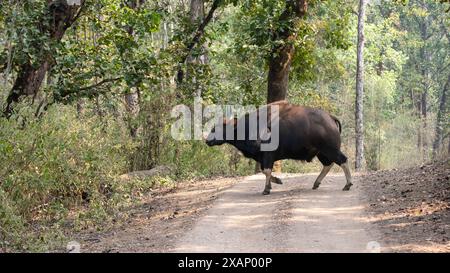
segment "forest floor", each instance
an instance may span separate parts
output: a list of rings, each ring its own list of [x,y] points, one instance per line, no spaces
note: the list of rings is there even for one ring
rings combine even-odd
[[[364,198],[367,202],[367,210],[371,222],[381,233],[384,243],[388,246],[388,250],[394,252],[450,252],[450,160],[406,169],[381,171],[367,174],[359,179],[365,194]]]
[[[449,161],[407,169],[383,171],[355,175],[355,184],[349,192],[340,191],[346,182],[342,173],[328,174],[317,191],[311,188],[317,174],[281,174],[284,185],[273,185],[272,193],[267,196],[261,195],[265,178],[260,174],[243,178],[224,178],[184,183],[179,183],[177,187],[169,189],[157,189],[143,199],[140,204],[130,209],[130,219],[120,227],[104,233],[86,232],[79,234],[73,238],[81,243],[81,251],[86,252],[378,252],[450,252],[450,174]]]

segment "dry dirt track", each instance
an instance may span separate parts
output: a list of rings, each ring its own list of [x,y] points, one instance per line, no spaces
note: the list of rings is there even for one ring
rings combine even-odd
[[[318,190],[311,190],[316,174],[310,175],[280,175],[284,185],[273,185],[272,193],[266,197],[261,194],[265,178],[261,175],[251,176],[225,191],[207,212],[196,222],[191,230],[177,240],[172,251],[179,252],[364,252],[377,250],[376,238],[379,238],[376,231],[372,230],[364,213],[364,206],[358,184],[346,193],[341,190],[345,183],[345,177],[340,174],[329,174],[324,180]]]

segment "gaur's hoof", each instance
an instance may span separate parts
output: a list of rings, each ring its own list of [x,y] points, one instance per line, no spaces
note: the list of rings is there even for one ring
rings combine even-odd
[[[314,184],[312,189],[315,190],[319,188],[320,184]]]
[[[262,194],[265,195],[269,195],[270,194],[270,190],[264,190]]]
[[[276,177],[272,177],[272,178],[271,182],[277,184],[283,184],[281,180],[282,179],[280,179]]]
[[[343,189],[343,191],[349,191],[351,187],[353,184],[349,184],[345,185],[345,187]]]

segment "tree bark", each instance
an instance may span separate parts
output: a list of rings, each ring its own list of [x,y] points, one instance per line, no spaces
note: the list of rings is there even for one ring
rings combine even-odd
[[[435,137],[433,144],[433,159],[436,159],[437,156],[440,148],[443,142],[444,131],[444,127],[449,125],[448,124],[447,105],[448,95],[447,93],[449,88],[450,82],[450,75],[449,75],[443,89],[440,99],[439,107],[436,120]]]
[[[38,93],[46,74],[51,68],[53,65],[53,57],[52,52],[47,52],[41,59],[37,65],[31,63],[31,59],[26,62],[19,67],[16,79],[6,101],[6,106],[2,113],[6,117],[10,117],[13,111],[13,107],[15,103],[19,102],[22,97],[29,96],[34,96]],[[41,21],[47,21],[48,25],[46,28],[44,23],[41,31],[43,35],[48,35],[49,38],[55,42],[60,42],[68,28],[70,28],[80,15],[85,3],[85,0],[80,0],[80,6],[74,5],[69,5],[66,0],[49,0],[46,12]],[[34,44],[40,51],[44,51],[41,47],[44,45],[40,44]]]
[[[355,115],[355,136],[356,140],[355,169],[356,171],[360,171],[363,167],[364,161],[364,135],[363,112],[364,86],[364,46],[365,42],[364,31],[364,27],[365,15],[367,0],[360,0],[359,4],[358,21],[358,35],[357,58],[356,87]]]
[[[281,39],[285,41],[284,45],[276,48],[272,51],[269,61],[268,86],[267,101],[269,103],[281,100],[285,100],[287,95],[289,79],[289,73],[294,53],[295,53],[294,42],[297,37],[297,33],[292,30],[292,28],[284,28],[273,34],[274,39],[277,40]],[[286,9],[281,15],[279,19],[280,22],[287,22],[292,19],[295,19],[294,24],[305,16],[307,12],[307,6],[308,8],[307,0],[286,0]]]
[[[138,136],[138,132],[139,126],[135,124],[135,121],[138,116],[140,111],[139,96],[139,92],[137,88],[132,88],[130,92],[125,95],[126,108],[128,115],[128,119],[130,134],[132,138],[136,138]]]
[[[193,25],[197,25],[203,21],[204,19],[204,0],[191,0],[190,5],[190,16],[191,22]]]

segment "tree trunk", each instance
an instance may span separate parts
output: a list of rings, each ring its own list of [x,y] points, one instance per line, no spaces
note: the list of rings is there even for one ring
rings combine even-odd
[[[50,67],[49,61],[44,61],[39,67],[35,68],[30,64],[26,64],[22,66],[20,70],[12,88],[7,98],[6,103],[6,107],[4,110],[4,116],[9,117],[13,110],[13,104],[19,101],[22,96],[35,96],[41,86],[46,74]]]
[[[448,140],[447,155],[450,155],[450,137],[449,135]]]
[[[294,42],[297,37],[297,33],[294,31],[295,25],[287,28],[281,28],[272,36],[277,40],[280,38],[286,42],[281,46],[274,48],[269,58],[268,86],[267,93],[267,103],[271,103],[276,101],[285,100],[288,92],[289,74],[293,56],[295,52]],[[306,15],[308,6],[307,0],[286,0],[286,8],[279,18],[280,23],[287,23],[293,19],[294,25]],[[280,160],[274,163],[273,172],[281,172],[282,165]],[[255,169],[259,168],[255,165]]]
[[[290,28],[281,28],[278,32],[274,33],[274,39],[282,39],[285,41],[284,45],[274,48],[271,54],[269,61],[268,88],[267,103],[273,102],[286,99],[288,88],[290,67],[292,62],[292,58],[295,52],[294,42],[297,37],[297,33],[292,31],[294,27]],[[307,12],[307,0],[286,0],[286,9],[281,15],[279,21],[282,22],[287,22],[294,18],[294,24],[304,17]]]
[[[421,146],[422,161],[424,162],[428,161],[428,148],[427,125],[427,120],[428,98],[428,94],[430,86],[430,76],[429,65],[431,65],[431,56],[426,46],[426,43],[429,38],[429,32],[428,28],[429,24],[427,19],[425,17],[424,22],[420,24],[421,32],[421,37],[425,45],[424,44],[420,51],[421,63],[421,70],[423,90],[420,99],[420,108],[419,110],[421,126],[420,144]]]
[[[187,81],[191,83],[194,91],[193,96],[199,97],[203,94],[202,86],[198,83],[194,72],[196,65],[202,65],[207,63],[207,56],[206,49],[204,45],[200,45],[201,54],[193,57],[191,53],[187,59],[187,66],[188,66],[186,74]],[[193,26],[197,26],[203,22],[205,15],[204,0],[191,0],[190,5],[190,21]]]
[[[29,96],[34,96],[38,93],[46,74],[52,68],[53,52],[48,52],[43,56],[38,64],[32,65],[31,59],[28,60],[19,68],[15,82],[6,100],[6,106],[2,114],[6,117],[10,117],[15,103],[19,102],[22,97]],[[41,32],[46,35],[53,41],[57,43],[60,42],[66,31],[78,19],[81,10],[85,4],[85,0],[80,0],[80,6],[76,5],[69,5],[66,0],[54,0],[48,2],[47,10],[44,16],[41,20],[43,22],[48,21],[48,26],[44,23]],[[42,48],[43,44],[36,44],[34,45],[38,50],[36,51],[45,51]]]
[[[140,111],[139,96],[139,92],[137,88],[132,88],[130,92],[125,95],[126,108],[128,115],[128,119],[130,134],[132,138],[136,138],[138,134],[137,134],[139,127],[136,123],[136,119],[138,116]]]
[[[190,5],[190,15],[191,23],[194,25],[199,25],[204,19],[204,0],[191,0]]]
[[[362,170],[364,159],[364,137],[363,114],[363,104],[364,92],[363,88],[364,84],[364,45],[365,41],[364,34],[364,28],[365,12],[367,0],[360,0],[359,4],[358,23],[358,35],[357,58],[356,87],[355,117],[356,152],[355,159],[355,170],[358,171]]]
[[[427,163],[428,159],[428,147],[427,126],[427,102],[428,88],[426,88],[424,92],[422,94],[420,99],[421,101],[420,105],[421,105],[421,116],[422,136],[422,161]]]
[[[447,104],[447,93],[449,88],[450,82],[450,75],[449,75],[443,89],[440,99],[439,107],[436,120],[435,138],[433,144],[433,159],[436,159],[438,153],[441,146],[443,142],[444,128],[447,124],[448,127],[448,117],[446,109],[447,107],[446,102]]]

